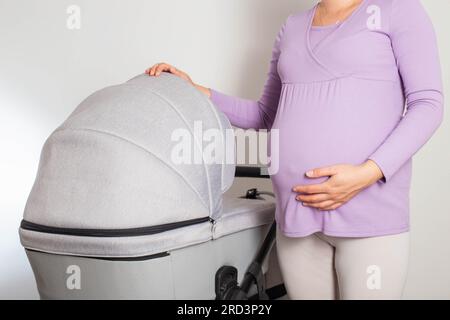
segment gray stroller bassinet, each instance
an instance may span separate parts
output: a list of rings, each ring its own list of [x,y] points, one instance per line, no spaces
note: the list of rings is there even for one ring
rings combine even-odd
[[[249,190],[245,198],[233,197],[225,193],[232,185],[235,175],[260,177],[256,169],[234,168],[234,139],[227,138],[231,127],[226,117],[217,110],[208,99],[183,80],[168,74],[159,77],[139,76],[123,84],[106,88],[88,97],[48,139],[43,147],[37,176],[27,203],[20,229],[20,237],[33,270],[41,299],[243,299],[251,297],[267,298],[266,276],[278,268],[267,268],[274,237],[274,200],[259,198],[257,190]],[[214,161],[206,161],[205,156],[210,149],[214,139]]]

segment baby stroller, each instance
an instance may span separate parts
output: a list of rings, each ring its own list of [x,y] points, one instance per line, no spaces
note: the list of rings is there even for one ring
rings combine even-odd
[[[275,235],[274,213],[275,201],[253,188],[242,197],[234,197],[227,193],[235,177],[269,178],[259,168],[235,167],[234,162],[225,161],[225,154],[234,156],[234,141],[226,138],[231,127],[226,117],[213,106],[210,101],[185,81],[169,74],[163,74],[158,78],[141,75],[123,84],[106,88],[95,93],[82,102],[63,124],[47,140],[42,151],[38,173],[26,206],[23,220],[20,227],[20,239],[33,270],[41,299],[261,299],[276,298],[285,294],[272,249]],[[200,120],[203,132],[214,132],[215,144],[222,147],[221,162],[205,162],[205,142],[196,133]],[[173,140],[180,139],[187,132],[191,140],[193,158],[197,157],[198,162],[188,163],[179,160]]]

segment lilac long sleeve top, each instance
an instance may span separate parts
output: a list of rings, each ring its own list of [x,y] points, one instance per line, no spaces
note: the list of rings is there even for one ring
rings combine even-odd
[[[438,50],[433,26],[419,0],[363,0],[361,4],[348,18],[319,39],[313,38],[312,23],[317,6],[305,12],[291,15],[280,30],[275,42],[266,85],[259,102],[234,97],[212,90],[212,100],[229,118],[233,125],[243,128],[279,130],[279,171],[271,177],[277,199],[276,222],[286,236],[301,237],[317,232],[343,237],[367,237],[401,233],[409,230],[409,194],[413,156],[429,139],[443,119],[443,94]],[[294,186],[304,184],[317,184],[327,179],[307,179],[304,173],[311,169],[343,163],[358,165],[370,159],[377,163],[384,175],[383,179],[363,191],[347,203],[334,211],[322,211],[304,206],[295,199]]]

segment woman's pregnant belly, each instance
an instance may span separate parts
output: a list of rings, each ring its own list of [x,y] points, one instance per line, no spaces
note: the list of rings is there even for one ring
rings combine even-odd
[[[277,157],[279,165],[278,172],[272,176],[274,187],[281,204],[286,203],[286,197],[293,197],[292,187],[301,184],[314,184],[322,182],[327,178],[315,179],[309,179],[304,175],[308,170],[338,164],[350,164],[357,165],[363,163],[383,142],[389,135],[401,119],[403,113],[404,101],[401,90],[396,82],[364,80],[349,77],[323,82],[300,84],[284,84],[281,95],[277,114],[271,130],[278,130],[279,136],[279,145],[271,147],[271,157]]]

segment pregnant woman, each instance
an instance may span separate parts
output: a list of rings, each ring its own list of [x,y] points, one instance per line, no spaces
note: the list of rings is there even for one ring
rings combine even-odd
[[[278,225],[277,248],[282,273],[290,299],[400,299],[407,272],[409,244],[409,194],[413,156],[429,139],[441,123],[443,115],[443,98],[438,51],[433,27],[419,0],[323,0],[310,10],[289,16],[276,38],[266,84],[259,102],[230,96],[194,83],[187,74],[164,62],[146,70],[150,76],[157,76],[162,72],[170,72],[185,79],[210,98],[229,118],[233,125],[244,128],[279,130],[279,171],[271,177],[277,200],[276,220]]]

